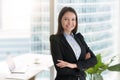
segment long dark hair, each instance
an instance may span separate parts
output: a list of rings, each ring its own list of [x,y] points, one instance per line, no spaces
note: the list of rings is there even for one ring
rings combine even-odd
[[[74,29],[73,28],[72,33],[76,34],[75,33],[77,32],[78,24],[78,20],[76,11],[71,7],[63,7],[60,12],[58,18],[58,26],[57,35],[62,34],[63,33],[63,29],[62,25],[61,20],[63,16],[66,12],[71,12],[75,14],[76,18],[76,25]]]

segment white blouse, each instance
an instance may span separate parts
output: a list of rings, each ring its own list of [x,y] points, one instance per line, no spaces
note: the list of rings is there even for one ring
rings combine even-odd
[[[80,56],[81,52],[81,50],[80,46],[74,38],[74,35],[72,34],[69,35],[69,34],[64,33],[64,35],[68,43],[69,43],[73,50],[77,59],[78,60]]]

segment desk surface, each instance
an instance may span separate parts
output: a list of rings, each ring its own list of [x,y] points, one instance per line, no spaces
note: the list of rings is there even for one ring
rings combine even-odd
[[[7,65],[6,61],[1,62],[0,65],[0,80],[10,80],[10,78],[13,80],[28,80],[36,75],[41,71],[44,70],[48,70],[52,65],[53,67],[53,64],[52,59],[50,55],[35,54],[23,54],[25,55],[21,55],[14,58],[15,64],[18,66],[25,66],[27,68],[25,73],[19,74],[21,73],[10,73],[9,69]]]

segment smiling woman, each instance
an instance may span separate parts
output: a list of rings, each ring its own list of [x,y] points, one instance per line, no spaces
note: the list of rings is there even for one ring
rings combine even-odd
[[[30,49],[32,53],[45,54],[50,54],[49,47],[49,43],[48,39],[50,34],[56,33],[57,29],[57,17],[59,12],[63,6],[71,6],[77,11],[78,15],[78,26],[81,26],[78,28],[78,32],[80,31],[85,37],[85,39],[88,44],[92,50],[96,53],[102,53],[103,56],[105,56],[105,61],[106,59],[107,61],[110,56],[115,55],[112,53],[120,52],[120,46],[118,42],[120,43],[120,37],[119,33],[120,28],[119,17],[120,11],[119,6],[120,0],[0,0],[0,55],[4,49],[5,53],[14,53],[9,51],[9,49],[14,50],[19,54],[21,51],[25,51],[23,49],[28,50],[24,53],[29,52]],[[49,80],[49,76],[50,76],[49,72],[50,71],[46,72],[47,80]],[[106,72],[105,74],[106,80],[109,80],[109,76]],[[113,39],[116,44],[116,48],[114,48],[114,46]],[[114,76],[112,80],[117,80]],[[32,21],[31,18],[31,10],[32,12]],[[113,34],[115,32],[116,32],[114,37]],[[117,29],[114,31],[114,27],[115,28]],[[39,78],[43,78],[43,76]],[[42,80],[46,80],[46,79],[42,79]],[[44,73],[40,74],[43,75]],[[115,40],[114,38],[116,36]],[[0,57],[4,57],[2,56],[0,56]]]

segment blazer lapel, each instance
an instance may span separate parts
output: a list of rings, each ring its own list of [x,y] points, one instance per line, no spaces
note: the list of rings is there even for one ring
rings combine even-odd
[[[77,39],[79,38],[75,35],[74,37],[77,42],[79,45],[81,49],[81,56],[80,54],[79,59],[84,58],[84,53],[83,52],[84,48],[82,47],[84,47],[80,40],[81,39]]]
[[[74,52],[72,48],[67,41],[63,34],[61,35],[61,39],[60,39],[62,43],[67,47],[65,48],[67,48],[74,54],[72,54],[75,58],[77,60]]]

